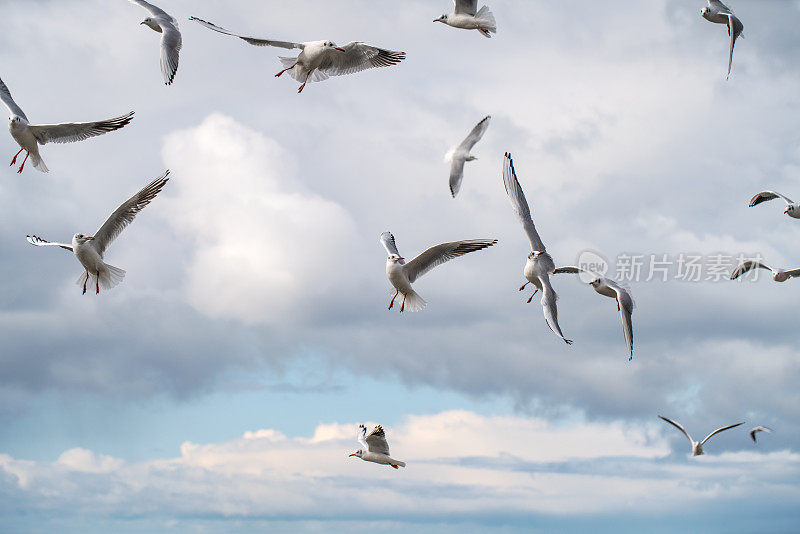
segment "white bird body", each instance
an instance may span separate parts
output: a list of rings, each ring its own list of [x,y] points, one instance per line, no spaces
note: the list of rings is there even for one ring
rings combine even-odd
[[[701,9],[701,16],[712,23],[723,24],[727,26],[730,39],[729,50],[729,61],[727,75],[729,78],[731,70],[733,53],[736,39],[743,34],[743,24],[730,8],[718,0],[708,0],[708,6]]]
[[[478,30],[484,37],[491,38],[491,33],[496,33],[497,28],[495,19],[488,6],[484,6],[479,10],[477,10],[477,0],[454,0],[454,9],[453,13],[442,15],[433,21],[443,23],[454,28],[470,30]]]
[[[53,243],[44,240],[34,235],[26,237],[29,243],[36,246],[56,246],[72,251],[84,269],[77,281],[78,286],[83,286],[83,294],[85,294],[90,280],[94,280],[95,291],[98,295],[101,288],[108,290],[119,284],[125,276],[124,270],[104,262],[104,255],[107,248],[144,207],[150,203],[166,184],[168,180],[169,170],[149,184],[117,208],[93,236],[88,236],[78,233],[73,236],[71,244]]]
[[[322,81],[330,77],[355,73],[369,68],[393,66],[405,59],[405,53],[378,48],[361,42],[351,42],[341,47],[329,40],[302,42],[289,42],[243,36],[232,32],[214,24],[195,17],[189,18],[214,31],[239,38],[255,46],[270,46],[288,49],[301,49],[297,57],[278,57],[285,69],[277,73],[276,78],[287,72],[296,80],[303,82],[297,93],[302,92],[308,81]]]
[[[615,281],[577,267],[559,267],[552,272],[555,274],[579,274],[584,273],[592,275],[593,279],[589,283],[598,294],[615,299],[620,315],[629,356],[629,361],[632,360],[634,351],[633,344],[633,338],[632,315],[635,304],[629,288],[623,286]]]
[[[693,439],[681,424],[659,415],[659,418],[674,426],[684,434],[690,442],[692,447],[692,456],[704,455],[703,445],[713,436],[723,431],[737,427],[745,423],[743,422],[719,428],[707,435],[702,441],[698,442]]]
[[[486,239],[468,240],[445,243],[431,247],[406,264],[405,259],[399,254],[394,237],[390,232],[383,232],[380,237],[379,241],[387,251],[386,274],[395,291],[388,308],[392,310],[396,297],[402,293],[403,299],[400,312],[407,310],[413,312],[422,310],[426,305],[426,301],[413,290],[412,283],[418,278],[437,266],[459,256],[486,248],[495,244],[498,240]]]
[[[26,155],[17,172],[21,174],[29,156],[35,169],[44,172],[49,172],[39,153],[38,145],[43,145],[49,142],[63,143],[80,141],[119,129],[131,122],[134,112],[116,118],[100,121],[81,123],[67,123],[44,125],[32,125],[25,114],[16,103],[4,82],[0,78],[0,99],[9,110],[9,131],[12,137],[21,148],[13,158],[10,165],[14,165],[20,153],[26,150]]]
[[[770,271],[772,277],[775,282],[785,282],[791,278],[800,277],[800,268],[787,270],[771,267],[757,260],[746,260],[737,267],[733,272],[730,279],[734,280],[751,270],[760,268]]]
[[[464,166],[465,162],[477,160],[470,152],[477,142],[482,138],[486,131],[490,122],[491,116],[487,116],[475,126],[464,140],[458,145],[450,149],[445,157],[445,161],[450,162],[451,164],[449,183],[451,193],[454,199],[460,189],[463,178]]]
[[[515,214],[522,225],[531,245],[531,251],[528,255],[523,274],[528,282],[519,288],[521,292],[530,282],[537,288],[527,302],[530,303],[539,290],[543,293],[541,303],[544,317],[549,328],[567,344],[573,344],[572,340],[565,338],[558,323],[557,314],[557,295],[551,284],[549,277],[555,268],[552,257],[547,253],[544,245],[533,222],[529,206],[518,180],[515,172],[511,155],[507,152],[504,159],[503,178],[506,191]]]
[[[178,68],[179,59],[179,55],[182,45],[182,37],[179,29],[177,20],[156,6],[144,0],[129,0],[130,2],[140,6],[147,10],[151,15],[143,20],[140,24],[145,25],[158,33],[162,34],[161,43],[161,69],[163,78],[166,85],[172,84]]]
[[[792,218],[800,219],[800,203],[796,203],[787,197],[777,192],[768,190],[760,192],[751,199],[749,206],[752,207],[771,200],[779,198],[783,199],[786,203],[786,207],[783,213]]]
[[[358,441],[364,449],[358,449],[355,453],[348,455],[351,457],[357,457],[365,461],[385,465],[389,465],[395,469],[406,466],[405,462],[391,458],[383,427],[378,424],[368,436],[366,432],[366,428],[362,423],[359,427]]]

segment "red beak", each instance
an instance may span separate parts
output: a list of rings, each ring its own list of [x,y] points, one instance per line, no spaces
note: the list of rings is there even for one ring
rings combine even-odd
[[[343,48],[337,47],[335,47],[335,49],[341,52],[346,52]]]

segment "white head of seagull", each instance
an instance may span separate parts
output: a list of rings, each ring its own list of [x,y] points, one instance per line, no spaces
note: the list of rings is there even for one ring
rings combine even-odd
[[[692,456],[704,455],[703,446],[712,436],[729,429],[737,427],[745,423],[743,422],[719,428],[712,432],[699,442],[695,441],[684,428],[683,426],[676,422],[659,415],[659,418],[674,426],[684,434],[690,442],[692,446]]]
[[[381,234],[379,241],[387,251],[386,274],[395,291],[388,308],[391,310],[398,295],[402,293],[403,297],[400,312],[407,310],[413,312],[422,310],[426,305],[425,300],[415,292],[411,285],[420,277],[435,267],[457,257],[489,247],[497,243],[497,239],[480,239],[459,241],[440,244],[429,248],[406,264],[405,258],[400,255],[393,235],[388,231]]]
[[[454,0],[454,11],[450,14],[443,14],[432,22],[439,22],[455,28],[470,30],[478,30],[484,37],[491,38],[491,33],[496,33],[497,28],[495,19],[488,6],[484,6],[479,10],[477,10],[477,0]]]
[[[531,248],[523,273],[527,281],[518,290],[522,291],[530,282],[536,289],[527,301],[529,304],[538,292],[542,291],[541,303],[544,317],[549,329],[567,344],[572,344],[572,340],[565,338],[558,323],[557,312],[557,301],[558,297],[550,282],[549,276],[556,268],[551,256],[547,253],[544,245],[533,222],[529,206],[516,175],[511,154],[506,152],[504,159],[503,178],[505,189],[512,207],[528,238]]]
[[[11,135],[21,148],[15,155],[9,165],[13,166],[16,162],[18,157],[22,151],[26,151],[26,155],[17,172],[21,174],[29,156],[34,167],[41,172],[50,172],[39,154],[38,145],[43,145],[49,142],[60,143],[66,143],[80,141],[119,129],[131,122],[134,112],[118,117],[102,121],[82,123],[67,123],[43,125],[34,125],[30,124],[26,115],[16,103],[4,82],[0,78],[0,98],[9,111],[9,130]]]
[[[377,425],[368,435],[365,427],[362,423],[359,427],[358,442],[364,447],[349,455],[349,457],[357,457],[365,461],[386,465],[389,465],[395,469],[406,466],[405,462],[391,458],[388,445],[384,431],[381,425]]]
[[[195,17],[189,18],[216,32],[237,37],[254,46],[271,46],[289,49],[297,49],[301,50],[297,57],[278,57],[284,67],[275,77],[279,77],[286,71],[296,80],[303,82],[297,93],[302,92],[308,81],[322,81],[329,77],[350,74],[371,68],[393,66],[405,59],[405,52],[401,52],[382,49],[359,42],[351,42],[341,47],[329,40],[302,42],[290,42],[241,36],[214,24]]]
[[[49,242],[34,235],[27,236],[27,241],[31,244],[37,246],[57,246],[73,252],[85,270],[79,277],[77,281],[78,285],[82,286],[84,295],[90,280],[94,280],[95,291],[98,295],[101,287],[105,290],[111,289],[120,283],[126,274],[124,270],[108,264],[104,262],[104,255],[107,248],[134,219],[137,214],[154,199],[168,181],[169,170],[134,195],[115,210],[93,236],[87,236],[81,233],[74,234],[71,244]]]

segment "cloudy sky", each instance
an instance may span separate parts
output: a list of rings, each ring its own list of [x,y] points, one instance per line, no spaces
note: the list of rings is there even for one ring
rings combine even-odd
[[[0,532],[32,532],[388,532],[649,531],[791,531],[800,519],[800,359],[796,346],[798,300],[793,282],[714,280],[713,265],[757,254],[776,266],[800,266],[800,226],[783,215],[779,201],[748,209],[749,197],[765,188],[800,197],[799,1],[739,0],[732,5],[745,25],[728,82],[726,29],[700,18],[701,0],[492,2],[499,29],[493,40],[430,22],[451,7],[449,0],[393,2],[162,0],[161,6],[180,19],[184,46],[174,87],[160,83],[157,34],[139,24],[146,12],[122,0],[1,0],[0,75],[33,123],[99,119],[137,111],[126,129],[83,143],[42,147],[50,174],[1,166],[0,187]],[[507,201],[500,174],[503,152],[510,151],[544,241],[559,264],[575,264],[586,250],[607,259],[612,277],[627,256],[643,261],[641,276],[632,278],[636,357],[628,363],[616,305],[573,277],[555,279],[562,329],[576,343],[568,347],[547,329],[539,305],[518,291],[529,244]],[[294,80],[273,77],[286,50],[253,47],[187,21],[191,14],[245,34],[284,40],[360,40],[409,54],[401,65],[311,84],[298,96]],[[63,241],[76,232],[92,234],[114,207],[168,168],[173,172],[166,188],[109,250],[106,261],[128,270],[124,283],[102,295],[80,295],[76,258],[59,249],[35,249],[25,242],[26,233]],[[385,310],[390,297],[378,235],[392,230],[402,254],[412,257],[432,244],[459,239],[498,238],[498,245],[436,269],[414,284],[429,306],[417,315]],[[487,113],[494,117],[456,200],[450,198],[444,153]],[[349,458],[360,422],[385,425],[393,455],[409,464],[400,472]],[[723,425],[746,420],[744,427],[713,437],[704,457],[692,458],[687,440],[656,416],[677,418],[696,439]],[[680,278],[678,258],[698,257],[705,268],[698,282]],[[745,431],[756,424],[776,429],[753,445]],[[668,281],[648,270],[666,255]],[[10,161],[18,146],[4,134],[0,146]]]

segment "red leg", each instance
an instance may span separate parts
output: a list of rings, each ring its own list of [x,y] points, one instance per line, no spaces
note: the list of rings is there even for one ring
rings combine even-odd
[[[390,464],[394,469],[398,469],[398,466],[394,464]]]
[[[99,294],[99,278],[100,274],[99,271],[96,275],[96,294]]]
[[[529,299],[528,298],[527,303],[531,303],[531,302],[533,298],[536,294],[538,291],[538,289],[536,289]]]
[[[298,93],[301,93],[306,85],[306,84],[311,73],[311,71],[309,71],[303,83],[298,90]]]
[[[22,163],[17,172],[22,174],[25,163],[26,162],[28,158],[30,153],[28,152],[26,152],[26,154],[25,158]]]
[[[530,282],[527,282],[519,288],[519,291],[523,291],[524,289]]]
[[[404,306],[406,298],[406,295],[403,296],[403,301],[402,303],[400,312],[402,313],[404,310]]]
[[[15,155],[12,160],[10,164],[10,166],[13,166],[16,162],[18,156],[24,149],[25,148],[21,148]]]
[[[396,290],[396,292],[392,299],[388,308],[390,310],[392,309],[396,298],[398,296],[399,290]]]
[[[293,68],[298,64],[296,63],[291,66],[282,70],[275,75],[275,77],[279,77],[284,73]]]
[[[85,296],[87,289],[87,285],[89,278],[89,274],[87,270],[86,275],[86,277],[83,285],[83,289],[82,294],[84,294]]]

